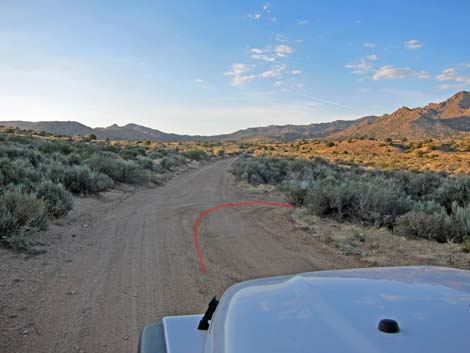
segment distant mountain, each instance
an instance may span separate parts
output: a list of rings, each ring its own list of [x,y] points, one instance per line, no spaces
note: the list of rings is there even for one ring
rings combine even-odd
[[[31,122],[21,121],[10,121],[0,122],[1,125],[26,129],[40,130],[58,134],[74,136],[78,135],[85,136],[93,132],[100,139],[146,139],[156,141],[234,140],[239,141],[249,140],[268,141],[291,141],[300,139],[319,138],[328,138],[337,139],[366,137],[383,138],[403,138],[456,137],[462,135],[470,135],[470,92],[463,91],[456,94],[442,103],[432,103],[422,108],[413,108],[403,107],[391,114],[386,114],[382,116],[367,116],[360,119],[347,121],[340,120],[331,122],[305,125],[272,125],[265,127],[248,128],[228,134],[205,136],[180,135],[164,132],[135,124],[130,124],[119,126],[115,124],[108,127],[93,129],[80,123],[72,121]]]
[[[154,129],[131,123],[123,126],[119,126],[115,124],[105,128],[95,128],[93,131],[99,139],[105,139],[107,138],[117,140],[122,139],[137,140],[141,140],[145,139],[157,141],[181,141],[197,139],[197,136],[179,135],[177,134],[167,133]]]
[[[21,129],[30,130],[44,131],[56,134],[74,136],[78,135],[85,136],[89,134],[94,132],[92,128],[77,122],[73,121],[45,121],[39,122],[17,121],[1,121],[0,125],[8,127],[17,127]]]
[[[286,125],[282,126],[274,125],[263,127],[249,128],[237,131],[233,133],[209,136],[189,135],[181,135],[164,132],[135,124],[128,124],[120,127],[116,124],[103,128],[97,128],[93,129],[82,124],[73,121],[63,122],[40,122],[10,121],[0,122],[0,125],[25,129],[51,132],[57,134],[73,136],[79,135],[85,136],[93,132],[99,140],[107,138],[117,140],[121,139],[140,140],[146,139],[156,141],[227,141],[231,140],[242,141],[247,140],[270,141],[291,141],[299,139],[318,138],[323,138],[359,123],[365,120],[369,120],[376,117],[367,117],[354,121],[344,121],[340,120],[332,122],[306,125]]]
[[[305,125],[272,125],[265,127],[248,128],[229,134],[211,136],[207,137],[212,140],[265,140],[288,141],[313,138],[324,138],[334,133],[339,132],[356,124],[364,120],[374,119],[376,117],[366,117],[361,119],[348,121],[341,120],[325,123],[320,123]]]
[[[414,139],[418,138],[443,137],[456,137],[460,135],[468,135],[470,132],[470,92],[463,91],[456,94],[444,102],[438,103],[431,103],[424,107],[411,109],[407,107],[402,107],[391,114],[386,114],[371,121],[365,121],[333,134],[329,137],[336,138],[340,138],[359,137],[364,136],[378,138],[399,138],[404,137]]]

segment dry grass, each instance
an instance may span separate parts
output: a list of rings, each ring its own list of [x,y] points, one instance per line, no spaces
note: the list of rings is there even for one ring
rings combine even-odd
[[[331,161],[348,164],[355,163],[373,169],[393,170],[400,169],[405,169],[419,171],[443,171],[453,174],[470,174],[470,140],[432,140],[410,141],[387,141],[352,139],[345,141],[329,141],[311,140],[289,143],[267,144],[258,143],[253,145],[255,155],[267,155],[308,159],[319,156]]]
[[[355,163],[373,169],[393,170],[402,169],[421,171],[443,171],[453,174],[470,174],[470,139],[443,139],[407,141],[385,139],[387,140],[352,139],[340,141],[332,140],[318,140],[314,139],[285,143],[223,141],[159,142],[144,140],[127,140],[95,141],[99,144],[107,144],[125,147],[142,147],[148,150],[168,149],[169,148],[184,152],[197,149],[205,151],[209,156],[232,155],[243,153],[252,153],[256,155],[266,155],[309,159],[319,156],[331,161],[346,164]],[[48,139],[79,140],[86,140],[86,138],[76,137],[72,138],[56,136],[52,134],[31,132],[33,136]],[[0,132],[4,132],[7,128],[0,128]]]
[[[294,225],[310,236],[323,242],[345,255],[355,257],[374,266],[434,265],[441,266],[448,266],[466,269],[470,269],[470,253],[466,252],[462,245],[448,243],[442,244],[431,240],[398,236],[387,230],[370,227],[363,227],[355,224],[339,223],[334,220],[316,217],[302,208],[298,208],[291,214]]]

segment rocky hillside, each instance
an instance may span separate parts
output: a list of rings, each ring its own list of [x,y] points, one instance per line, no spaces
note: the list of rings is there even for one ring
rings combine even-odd
[[[299,139],[318,138],[324,138],[333,133],[335,133],[352,126],[365,120],[372,119],[376,117],[368,117],[354,121],[342,121],[340,120],[332,122],[306,125],[287,125],[283,126],[273,125],[265,127],[248,128],[227,134],[209,136],[189,135],[182,135],[167,133],[154,129],[135,124],[128,124],[120,127],[116,124],[103,128],[97,128],[93,129],[82,124],[73,121],[65,122],[38,122],[12,121],[0,122],[0,125],[25,129],[45,131],[63,135],[67,135],[74,136],[78,135],[85,136],[93,132],[99,140],[107,138],[117,140],[121,139],[138,140],[146,139],[157,141],[194,141],[201,140],[212,141],[216,140],[223,141],[237,140],[235,141],[253,140],[290,141]]]
[[[361,119],[348,121],[342,120],[333,121],[333,122],[304,125],[272,125],[265,127],[248,128],[229,134],[210,136],[209,139],[214,140],[261,140],[290,141],[301,139],[318,138],[325,138],[334,133],[336,133],[353,126],[365,120],[372,120],[376,117],[366,117]]]
[[[93,129],[89,127],[78,122],[72,121],[45,121],[39,122],[17,121],[1,121],[0,125],[7,127],[17,127],[21,129],[29,130],[44,131],[60,135],[78,136],[77,135],[85,136],[91,133],[93,133]]]
[[[463,91],[456,94],[444,102],[429,104],[425,107],[415,108],[402,107],[391,114],[386,114],[382,116],[368,116],[360,119],[347,121],[340,120],[332,122],[303,125],[273,125],[265,127],[248,128],[227,134],[208,136],[193,136],[168,133],[135,124],[130,124],[119,126],[115,124],[108,127],[94,129],[74,121],[63,122],[59,121],[47,122],[36,122],[12,121],[0,122],[0,125],[45,131],[70,136],[78,135],[85,136],[91,133],[96,134],[99,139],[145,139],[158,141],[235,140],[254,140],[291,141],[300,139],[319,138],[339,139],[364,137],[385,138],[403,138],[456,137],[463,135],[470,135],[470,92]]]
[[[365,121],[333,134],[329,137],[336,138],[347,138],[352,137],[356,138],[364,136],[379,138],[387,138],[385,137],[397,138],[404,137],[412,139],[420,138],[453,137],[470,134],[470,92],[460,92],[443,102],[439,103],[431,103],[426,106],[412,109],[403,106],[391,114],[386,114],[377,118],[372,121]]]

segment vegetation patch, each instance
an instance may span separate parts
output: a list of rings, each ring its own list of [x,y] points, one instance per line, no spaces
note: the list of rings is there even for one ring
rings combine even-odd
[[[345,221],[391,229],[400,234],[432,239],[442,242],[463,242],[470,234],[470,176],[457,176],[434,172],[391,171],[369,170],[355,165],[343,166],[331,163],[318,157],[310,160],[305,160],[290,158],[277,158],[242,156],[233,165],[232,173],[239,179],[254,184],[270,184],[278,186],[287,196],[290,202],[298,206],[302,206],[312,214],[324,217],[332,217],[341,222]]]
[[[97,141],[95,136],[90,135],[85,138],[72,138],[15,129],[0,129],[0,244],[20,251],[31,251],[34,244],[34,234],[47,228],[49,219],[65,216],[73,207],[73,195],[92,195],[111,189],[117,183],[125,183],[135,185],[160,184],[167,174],[188,164],[188,159],[205,160],[210,156],[203,150],[187,151],[188,157],[178,149],[140,141],[130,142]]]

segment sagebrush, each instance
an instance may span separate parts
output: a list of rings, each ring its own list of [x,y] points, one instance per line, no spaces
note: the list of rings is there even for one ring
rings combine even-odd
[[[441,242],[448,241],[461,242],[470,235],[470,177],[465,175],[458,176],[432,172],[392,171],[369,170],[355,165],[344,166],[328,162],[318,157],[310,160],[303,160],[291,158],[275,158],[242,156],[233,165],[232,173],[238,178],[253,184],[271,184],[276,185],[285,192],[290,202],[306,208],[316,215],[333,217],[340,221],[349,221],[393,229],[399,233],[434,239]]]

